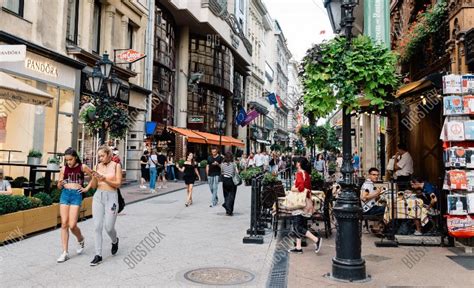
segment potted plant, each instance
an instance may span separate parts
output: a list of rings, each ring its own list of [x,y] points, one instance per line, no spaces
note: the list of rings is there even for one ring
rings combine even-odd
[[[251,184],[251,179],[260,173],[260,169],[252,167],[250,168],[249,168],[240,172],[240,175],[246,186],[250,186]]]
[[[85,103],[81,108],[79,113],[79,117],[80,123],[86,123],[86,122],[95,120],[96,112],[96,107],[91,103]]]
[[[47,169],[50,170],[59,170],[60,168],[60,162],[59,158],[55,157],[50,157],[47,162]]]
[[[335,173],[337,168],[337,166],[336,162],[329,162],[328,167],[328,173],[331,175]]]
[[[40,165],[41,161],[42,154],[40,151],[33,149],[31,149],[28,154],[27,159],[27,164],[32,165]]]
[[[200,176],[202,181],[207,181],[206,168],[207,164],[208,164],[207,160],[203,160],[199,162],[199,170]]]
[[[322,174],[315,170],[314,169],[311,173],[311,182],[312,190],[322,190],[323,186],[324,186],[324,177]]]
[[[266,173],[263,178],[262,182],[263,186],[262,194],[262,204],[264,208],[272,208],[278,197],[285,197],[285,190],[282,181],[278,180],[277,176],[272,173]]]

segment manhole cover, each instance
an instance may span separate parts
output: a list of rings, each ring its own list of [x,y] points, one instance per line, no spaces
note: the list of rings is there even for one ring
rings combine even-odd
[[[253,280],[255,276],[251,273],[243,270],[231,268],[217,267],[211,267],[209,268],[201,268],[189,271],[185,273],[184,277],[188,280],[196,283],[210,285],[234,285],[243,284],[249,282]]]

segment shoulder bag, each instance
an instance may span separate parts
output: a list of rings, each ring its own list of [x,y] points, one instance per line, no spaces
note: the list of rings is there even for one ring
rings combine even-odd
[[[298,192],[290,191],[285,198],[283,205],[288,210],[293,210],[302,209],[306,207],[306,198],[307,193],[306,189],[302,192]],[[303,180],[304,178],[304,172],[303,174]]]
[[[124,210],[125,205],[126,205],[123,197],[121,193],[120,188],[117,188],[118,202],[118,213],[119,213]],[[115,167],[116,170],[118,164],[116,164]]]
[[[234,185],[238,186],[242,184],[242,180],[240,176],[237,172],[237,168],[235,164],[233,164],[234,166],[234,174],[232,178]]]

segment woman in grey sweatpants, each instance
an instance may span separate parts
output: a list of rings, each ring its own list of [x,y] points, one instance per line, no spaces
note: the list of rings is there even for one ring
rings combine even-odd
[[[112,160],[112,150],[107,146],[101,146],[98,151],[99,164],[97,164],[96,169],[93,173],[95,180],[97,180],[97,190],[94,194],[92,208],[95,230],[95,256],[90,265],[95,266],[102,262],[102,231],[104,226],[107,233],[112,241],[112,247],[111,252],[114,256],[118,250],[118,242],[119,240],[115,228],[115,224],[118,212],[118,195],[117,190],[120,186],[122,181],[122,172],[121,165],[111,160]]]

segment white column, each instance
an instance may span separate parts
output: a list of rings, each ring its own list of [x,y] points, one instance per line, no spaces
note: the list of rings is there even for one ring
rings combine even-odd
[[[88,0],[86,1],[81,1],[80,4],[82,4],[82,9],[79,9],[79,22],[81,26],[79,31],[78,45],[84,49],[90,51],[91,49],[90,44],[91,46],[91,38],[94,33],[91,33],[92,29],[92,22],[94,6],[94,0]]]
[[[178,55],[177,85],[176,112],[176,126],[181,127],[187,127],[187,112],[188,86],[189,64],[189,27],[181,27],[180,31],[180,35]]]
[[[104,35],[103,40],[103,44],[102,46],[105,52],[106,50],[110,56],[110,57],[113,61],[113,50],[112,39],[114,35],[114,19],[116,12],[116,10],[114,6],[110,5],[108,5],[106,9],[105,16],[105,25],[102,36],[103,35]]]

